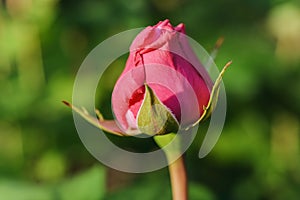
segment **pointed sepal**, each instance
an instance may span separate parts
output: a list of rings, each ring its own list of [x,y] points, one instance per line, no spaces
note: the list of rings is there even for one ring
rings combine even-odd
[[[223,68],[219,75],[218,76],[215,82],[211,92],[209,101],[207,105],[208,106],[204,106],[202,115],[201,116],[192,126],[192,127],[196,125],[202,121],[203,120],[207,119],[211,114],[214,110],[217,104],[219,95],[220,88],[222,80],[222,78],[227,68],[231,65],[232,61],[229,61]]]
[[[138,127],[141,132],[152,136],[157,135],[161,135],[173,132],[174,133],[176,133],[179,129],[179,124],[177,120],[170,110],[159,100],[152,89],[146,84],[145,85],[145,94],[143,102],[138,113],[137,119],[137,123]]]
[[[89,114],[86,109],[83,108],[81,109],[77,107],[66,101],[62,101],[63,103],[69,107],[87,121],[91,124],[100,129],[112,134],[120,136],[127,136],[127,134],[122,131],[118,126],[115,121],[116,120],[104,120],[102,114],[97,109],[95,112],[98,118],[96,118]]]

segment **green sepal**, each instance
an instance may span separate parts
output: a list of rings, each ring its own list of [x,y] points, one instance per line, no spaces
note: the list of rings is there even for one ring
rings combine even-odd
[[[156,96],[152,89],[146,84],[145,85],[145,96],[142,104],[138,113],[137,119],[137,123],[138,127],[141,132],[151,136],[156,135],[161,135],[173,132],[173,134],[177,132],[179,128],[179,124],[175,117],[171,112]]]
[[[229,61],[223,68],[219,75],[218,76],[213,86],[210,96],[209,102],[208,102],[207,106],[204,106],[202,115],[201,116],[192,126],[192,127],[196,125],[202,121],[203,120],[207,119],[211,115],[215,108],[216,107],[219,95],[220,87],[222,80],[222,78],[227,68],[231,65],[232,61]],[[190,128],[189,126],[187,129]]]
[[[69,107],[78,114],[84,119],[91,124],[100,129],[112,134],[120,136],[127,136],[127,134],[122,131],[114,120],[104,120],[102,114],[98,111],[100,110],[95,110],[95,112],[97,116],[97,118],[90,115],[86,109],[84,108],[81,109],[77,107],[66,101],[62,101],[63,103]]]

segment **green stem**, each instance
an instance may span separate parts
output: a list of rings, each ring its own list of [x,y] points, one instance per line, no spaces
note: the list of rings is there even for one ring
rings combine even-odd
[[[160,148],[162,148],[164,151],[169,165],[168,165],[170,177],[172,192],[173,200],[187,200],[188,198],[188,191],[187,178],[185,165],[183,156],[181,150],[181,138],[179,137],[175,140],[176,134],[172,133],[158,136],[154,136],[154,139]],[[171,146],[167,145],[171,142],[173,142]],[[175,139],[174,141],[172,140]]]

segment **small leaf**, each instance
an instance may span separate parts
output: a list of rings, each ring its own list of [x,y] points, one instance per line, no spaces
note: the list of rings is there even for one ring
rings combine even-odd
[[[98,128],[103,130],[109,133],[120,136],[126,136],[127,134],[122,131],[118,126],[115,121],[116,120],[104,120],[101,113],[97,110],[95,111],[97,116],[99,119],[96,118],[90,115],[85,108],[80,109],[76,107],[70,103],[66,101],[62,101],[64,104],[71,108],[82,117],[91,124]]]
[[[207,105],[207,106],[204,107],[204,111],[199,120],[195,122],[192,126],[194,126],[198,124],[201,121],[208,118],[214,110],[217,104],[219,92],[220,87],[222,79],[222,77],[224,74],[227,68],[231,65],[232,61],[229,61],[223,68],[215,82],[211,92],[209,101]],[[190,128],[189,126],[187,129]]]
[[[169,133],[173,132],[175,133],[179,130],[179,125],[176,119],[169,109],[158,99],[151,88],[146,84],[145,85],[145,96],[142,104],[138,114],[137,121],[139,130],[144,133],[150,135],[160,135]]]

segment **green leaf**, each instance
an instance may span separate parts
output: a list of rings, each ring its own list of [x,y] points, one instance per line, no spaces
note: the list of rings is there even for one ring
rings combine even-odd
[[[179,124],[173,114],[169,110],[156,96],[151,88],[146,84],[145,85],[145,97],[138,114],[137,121],[139,130],[144,133],[150,135],[160,135],[169,133],[173,132],[175,133],[177,132],[179,128]]]
[[[232,61],[229,61],[223,68],[215,82],[213,88],[211,92],[209,101],[207,105],[208,106],[204,106],[204,111],[199,120],[195,122],[192,126],[192,127],[196,125],[202,121],[203,120],[208,118],[214,110],[217,104],[219,92],[220,86],[222,81],[222,77],[224,74],[227,68],[231,65]],[[187,129],[190,128],[189,126]]]

